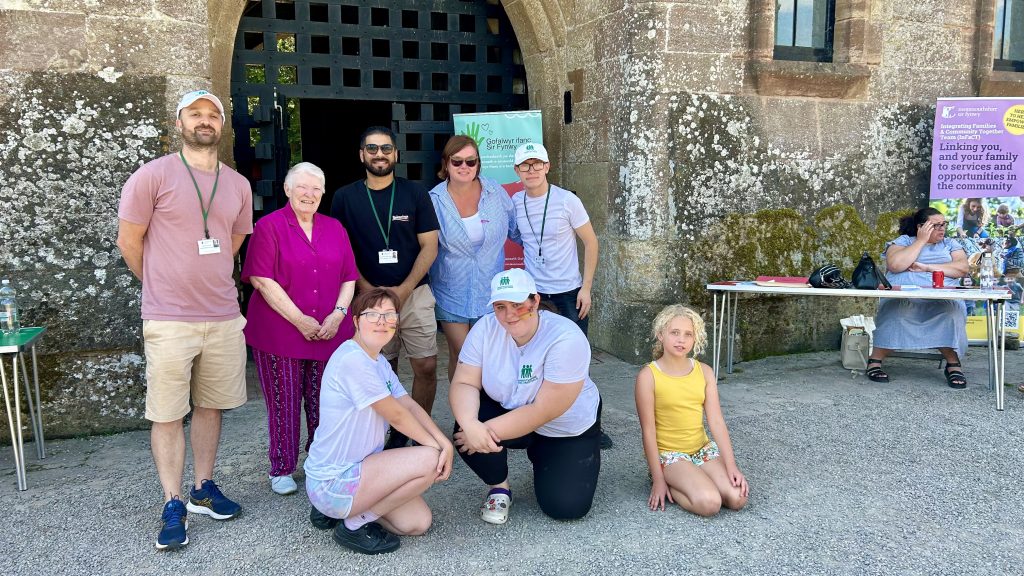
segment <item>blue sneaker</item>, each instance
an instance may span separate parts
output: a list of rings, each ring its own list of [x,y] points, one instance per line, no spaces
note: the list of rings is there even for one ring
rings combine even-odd
[[[189,512],[207,515],[217,520],[226,520],[231,519],[239,515],[241,511],[241,506],[224,496],[214,481],[206,479],[202,481],[200,490],[191,489],[187,506]]]
[[[164,505],[161,518],[162,526],[155,545],[158,550],[171,550],[183,547],[188,544],[187,529],[187,518],[186,505],[176,496]]]

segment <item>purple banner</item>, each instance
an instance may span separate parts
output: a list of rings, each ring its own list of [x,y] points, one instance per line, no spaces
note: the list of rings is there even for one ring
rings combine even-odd
[[[1004,198],[1024,196],[1024,180],[1018,179],[1024,148],[1024,98],[944,98],[937,101],[934,133],[930,193],[931,200],[1000,197]]]

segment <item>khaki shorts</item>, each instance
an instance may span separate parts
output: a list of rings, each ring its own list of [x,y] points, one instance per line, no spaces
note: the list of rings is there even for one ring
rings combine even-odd
[[[436,303],[429,285],[425,284],[415,288],[400,310],[400,318],[397,332],[390,342],[383,348],[382,352],[389,361],[398,358],[400,350],[404,350],[408,358],[425,358],[437,355],[437,326],[434,309]]]
[[[190,400],[195,407],[222,409],[236,408],[246,402],[246,385],[245,380],[246,352],[243,331],[246,321],[243,316],[232,320],[215,322],[194,322],[143,320],[143,331],[145,348],[147,389],[145,418],[154,422],[171,422],[182,418],[190,412]]]

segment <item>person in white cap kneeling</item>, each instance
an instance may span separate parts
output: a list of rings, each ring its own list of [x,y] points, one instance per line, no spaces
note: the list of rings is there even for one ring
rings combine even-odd
[[[591,351],[586,337],[570,320],[551,312],[539,310],[540,300],[533,277],[522,269],[509,269],[492,278],[490,303],[495,313],[483,316],[470,331],[460,354],[448,396],[456,422],[454,442],[463,460],[489,488],[481,509],[482,520],[495,524],[506,523],[513,498],[508,478],[507,449],[525,449],[534,469],[534,488],[538,505],[545,514],[560,521],[585,517],[592,505],[600,468],[600,429],[601,397],[589,374]]]

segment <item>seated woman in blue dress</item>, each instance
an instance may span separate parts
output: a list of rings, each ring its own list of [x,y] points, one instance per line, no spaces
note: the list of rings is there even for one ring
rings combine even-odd
[[[877,382],[889,382],[889,375],[881,369],[881,362],[895,349],[938,349],[946,361],[945,377],[950,388],[964,389],[967,383],[959,358],[967,350],[966,317],[963,301],[907,299],[881,299],[877,313],[873,349],[868,361],[866,374],[870,380]],[[923,208],[900,220],[899,237],[887,244],[883,256],[887,265],[887,278],[894,285],[931,286],[933,271],[943,271],[946,286],[955,286],[960,278],[968,273],[968,264],[965,252],[959,243],[944,237],[947,223],[943,215],[933,208]]]

